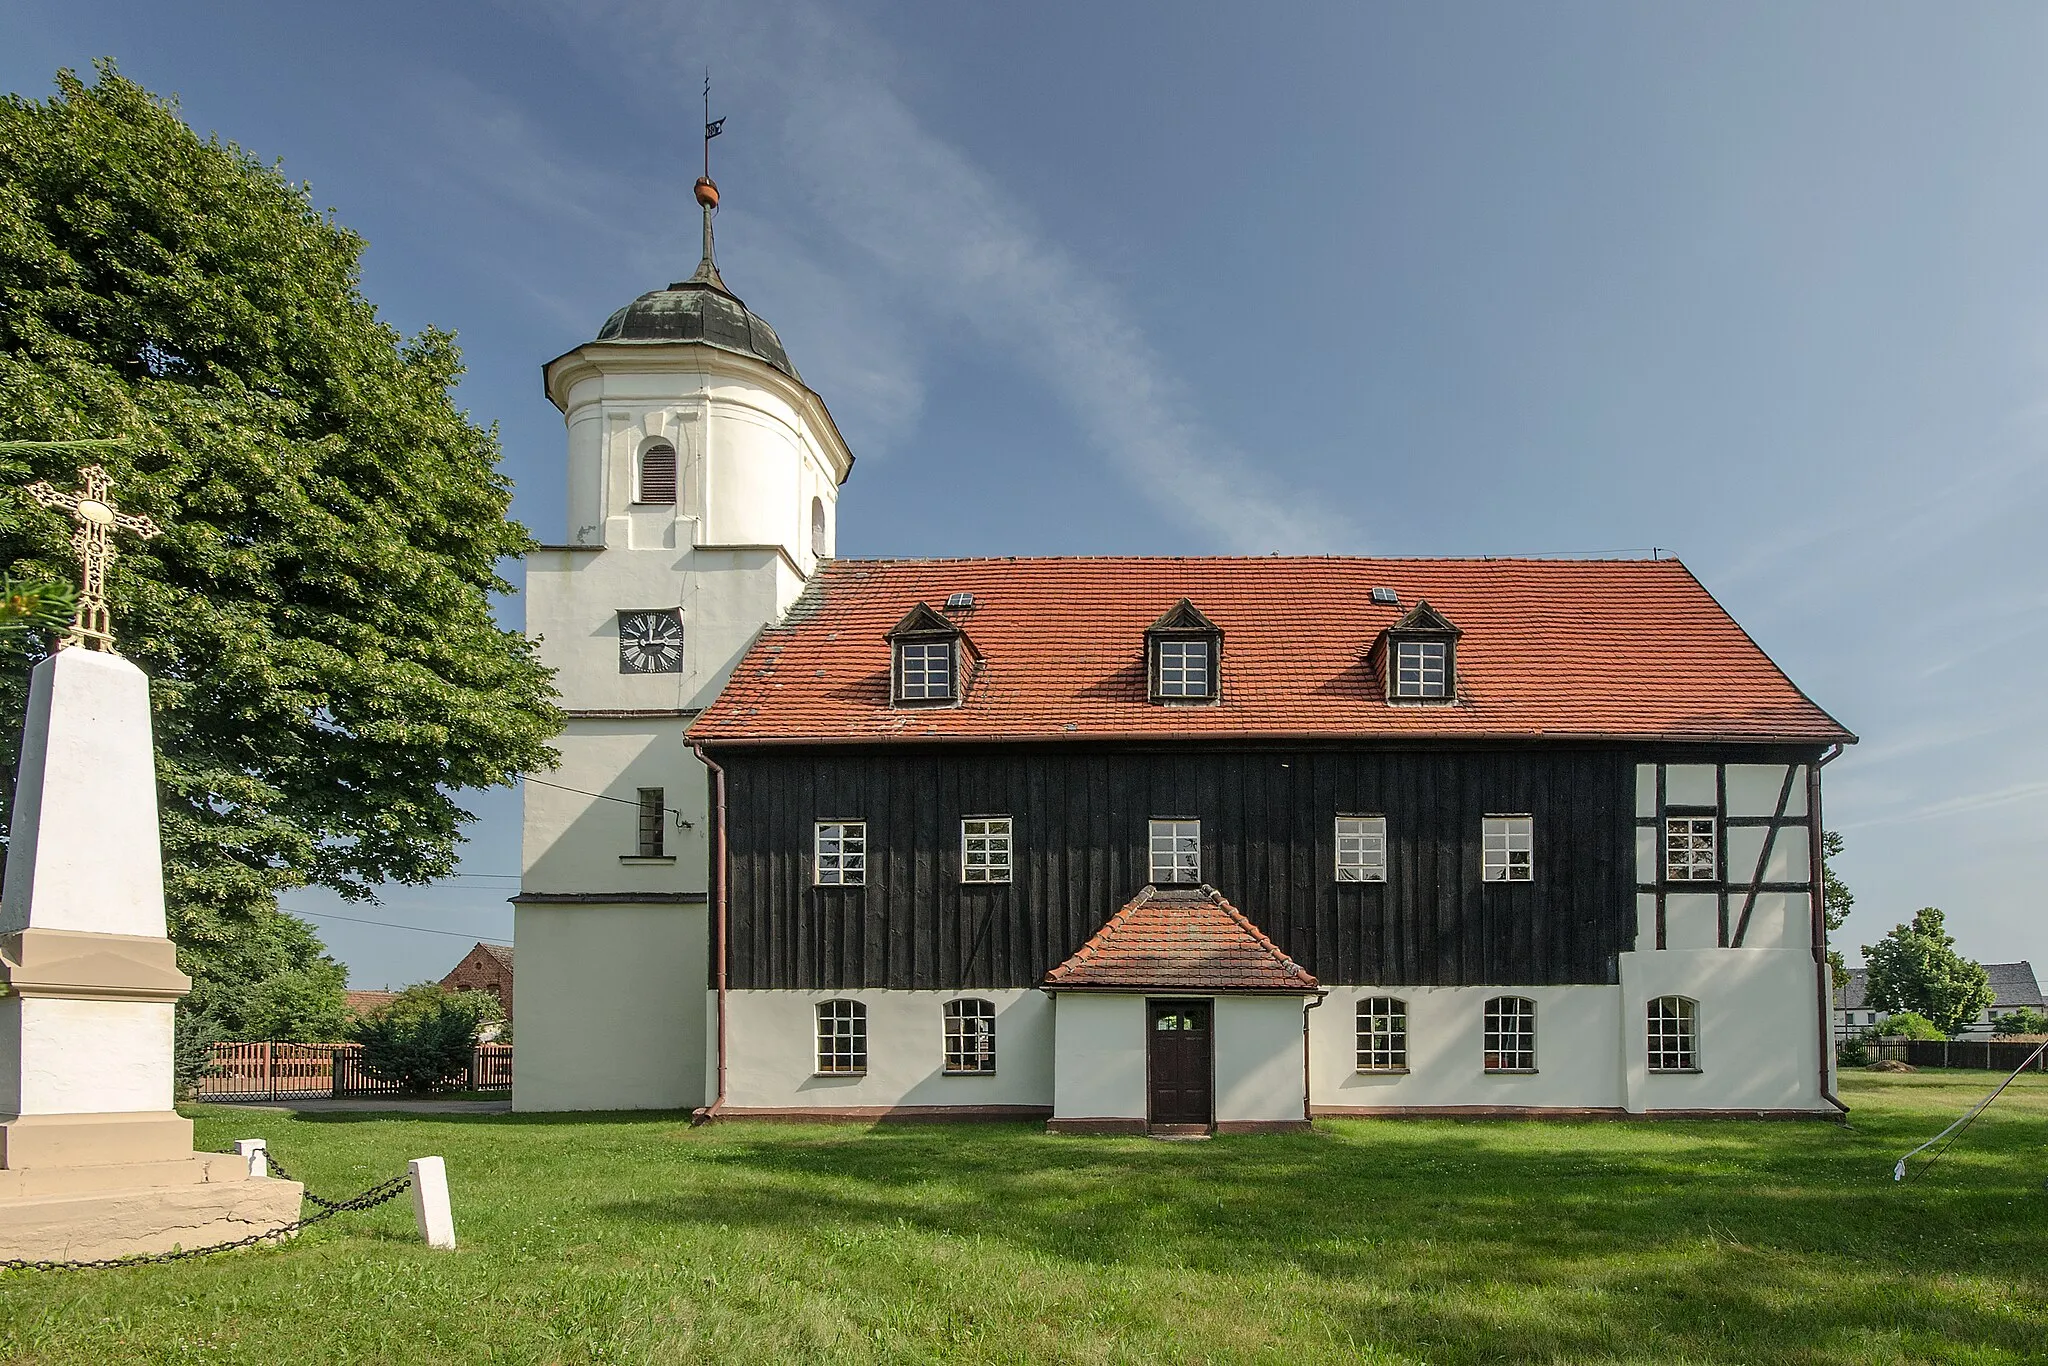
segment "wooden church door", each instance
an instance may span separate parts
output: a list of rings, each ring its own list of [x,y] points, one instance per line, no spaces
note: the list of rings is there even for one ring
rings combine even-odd
[[[1150,1123],[1155,1126],[1209,1126],[1213,1120],[1213,1056],[1212,1003],[1207,1001],[1149,1001],[1148,1006],[1148,1076]]]

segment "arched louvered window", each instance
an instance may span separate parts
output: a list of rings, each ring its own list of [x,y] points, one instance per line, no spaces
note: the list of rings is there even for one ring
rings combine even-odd
[[[647,447],[641,455],[637,501],[644,504],[675,504],[677,500],[677,456],[675,448],[666,442],[657,442]]]
[[[827,519],[825,507],[821,497],[813,497],[811,508],[811,549],[814,556],[823,557],[828,555]]]
[[[947,1074],[990,1074],[996,1071],[995,1032],[995,1009],[990,1001],[979,999],[963,999],[944,1003],[945,1044],[944,1069]]]

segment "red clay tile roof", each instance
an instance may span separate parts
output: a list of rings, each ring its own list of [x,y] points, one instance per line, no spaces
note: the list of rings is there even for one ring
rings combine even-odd
[[[1197,888],[1146,887],[1087,941],[1078,952],[1047,974],[1043,985],[1050,990],[1179,990],[1314,993],[1320,989],[1317,980],[1279,950],[1265,934],[1217,891],[1205,885]]]
[[[1598,561],[1273,558],[1086,558],[838,561],[825,563],[782,623],[764,630],[713,705],[690,727],[692,742],[829,742],[1136,737],[1611,738],[1831,743],[1855,738],[1797,689],[1679,561]],[[954,592],[973,593],[973,609],[949,613],[979,653],[960,706],[892,708],[886,633],[920,600],[937,608]],[[1382,631],[1425,599],[1459,628],[1457,705],[1389,705],[1366,655]],[[1147,701],[1145,628],[1185,596],[1221,629],[1220,700],[1210,705],[1163,705]],[[1374,586],[1397,589],[1399,606],[1371,603]]]

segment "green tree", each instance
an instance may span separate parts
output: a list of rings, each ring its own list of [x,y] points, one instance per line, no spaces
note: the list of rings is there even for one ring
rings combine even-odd
[[[1835,872],[1832,861],[1844,849],[1844,841],[1839,832],[1828,831],[1823,834],[1823,906],[1826,929],[1830,937],[1844,925],[1854,905],[1854,894]],[[1849,973],[1840,951],[1830,948],[1827,954],[1834,990],[1838,992],[1846,988],[1849,981]]]
[[[1944,1036],[1953,1036],[1991,1004],[1994,997],[1985,968],[1955,952],[1953,938],[1945,932],[1943,911],[1928,906],[1918,911],[1911,922],[1898,925],[1875,945],[1861,948],[1867,969],[1866,1001],[1876,1009],[1892,1012],[1895,1023],[1899,1012],[1912,1011],[1924,1016]]]
[[[313,968],[319,940],[275,909],[280,890],[316,883],[361,900],[381,881],[424,882],[451,872],[466,812],[453,795],[553,764],[548,742],[560,723],[548,675],[521,635],[494,622],[491,597],[508,589],[496,566],[531,543],[511,520],[495,430],[470,423],[451,397],[462,367],[451,334],[429,328],[408,341],[382,322],[358,289],[363,241],[314,207],[307,190],[229,142],[197,136],[174,109],[102,64],[93,84],[63,71],[51,100],[0,99],[0,439],[119,438],[90,457],[110,469],[120,503],[165,528],[156,540],[123,543],[108,588],[121,649],[151,674],[170,931],[203,1007],[230,1024],[247,972]],[[79,453],[0,445],[0,562],[27,581],[71,582],[70,524],[20,493],[34,478],[74,486]],[[50,647],[46,630],[29,632],[27,657],[0,661],[0,802],[9,807],[28,667]]]
[[[346,972],[340,965],[323,958],[306,967],[294,968],[263,977],[249,989],[243,1009],[242,1039],[300,1043],[330,1043],[348,1039],[356,1017],[346,1004]]]
[[[61,630],[69,624],[76,610],[76,593],[65,585],[43,581],[19,579],[10,574],[0,578],[0,637],[36,630],[44,631]]]
[[[356,1023],[355,1038],[363,1047],[363,1068],[376,1079],[402,1083],[408,1091],[423,1093],[441,1089],[460,1079],[470,1062],[481,1029],[503,1015],[496,999],[477,991],[449,991],[434,983],[421,983],[409,988]]]

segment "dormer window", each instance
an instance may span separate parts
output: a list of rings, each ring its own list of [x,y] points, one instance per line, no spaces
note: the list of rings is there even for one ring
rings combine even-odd
[[[1185,598],[1147,629],[1147,660],[1150,698],[1155,702],[1188,703],[1214,701],[1219,695],[1221,630]]]
[[[926,701],[951,700],[954,695],[954,644],[949,641],[934,642],[901,642],[896,647],[897,656],[898,698],[903,701]]]
[[[892,702],[899,706],[940,706],[957,703],[961,698],[963,678],[973,657],[972,646],[962,630],[924,603],[918,603],[889,634],[892,656]]]
[[[1381,634],[1369,656],[1380,673],[1387,702],[1417,704],[1454,702],[1457,697],[1456,650],[1461,631],[1424,600]]]
[[[1446,696],[1448,646],[1445,642],[1430,640],[1404,640],[1397,643],[1396,696],[1404,698],[1441,698]]]

